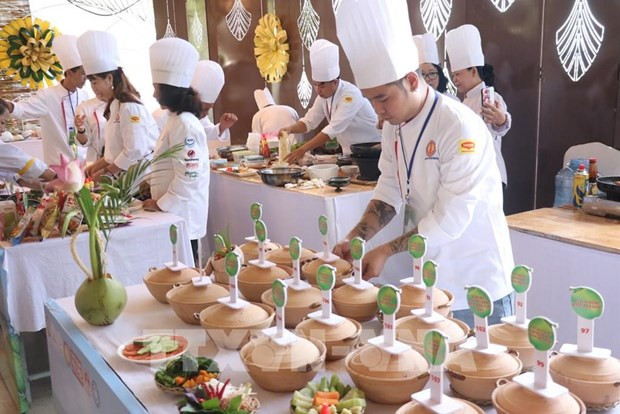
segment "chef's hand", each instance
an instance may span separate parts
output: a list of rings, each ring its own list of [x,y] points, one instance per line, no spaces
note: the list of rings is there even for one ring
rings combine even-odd
[[[74,123],[76,131],[84,129],[86,115],[76,115],[74,119]]]
[[[334,247],[332,252],[336,255],[347,261],[352,262],[352,257],[350,253],[350,241],[347,237],[341,241]]]
[[[43,185],[40,181],[36,179],[24,178],[19,178],[17,181],[18,185],[22,187],[26,187],[36,191],[41,191],[45,190]]]
[[[235,114],[229,113],[224,113],[221,117],[219,123],[221,133],[233,126],[236,122],[237,122],[238,118]]]
[[[46,169],[39,177],[39,179],[44,180],[42,181],[48,182],[54,179],[57,175],[54,171],[50,169]]]
[[[501,110],[500,105],[498,101],[496,101],[492,104],[487,101],[483,106],[481,110],[481,115],[485,123],[490,123],[497,127],[499,127],[505,124],[507,120],[507,114]]]
[[[285,157],[285,161],[289,163],[294,163],[303,158],[304,155],[306,151],[301,148],[298,148],[290,153]]]
[[[0,101],[4,103],[8,108],[10,113],[12,113],[14,109],[14,105],[12,102],[1,97],[0,96]]]
[[[290,127],[284,127],[286,128],[281,128],[278,132],[278,136],[283,136],[284,133],[289,134],[291,133],[290,129],[292,128]]]
[[[387,260],[391,255],[390,249],[388,245],[382,245],[378,247],[365,254],[364,259],[362,264],[363,268],[362,273],[364,281],[376,277],[380,275],[384,267]]]
[[[143,209],[146,211],[162,211],[157,204],[157,201],[152,199],[148,199],[143,201]]]

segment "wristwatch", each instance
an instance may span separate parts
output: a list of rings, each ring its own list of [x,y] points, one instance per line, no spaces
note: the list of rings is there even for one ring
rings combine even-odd
[[[79,128],[77,131],[78,134],[84,134],[86,132],[85,128],[80,130]]]

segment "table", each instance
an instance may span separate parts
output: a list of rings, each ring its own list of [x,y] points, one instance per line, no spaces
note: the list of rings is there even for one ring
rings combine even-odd
[[[33,157],[40,159],[38,160],[43,160],[43,156],[42,141],[40,138],[32,139],[25,139],[27,140],[9,142],[13,145],[23,150],[28,154]]]
[[[0,279],[1,283],[0,308],[1,348],[6,352],[0,352],[0,371],[19,407],[25,411],[29,393],[23,345],[19,337],[20,332],[35,332],[45,328],[44,303],[49,298],[59,298],[74,294],[85,277],[72,258],[69,246],[70,238],[57,238],[38,243],[28,243],[12,247],[0,244]],[[169,228],[172,223],[178,226],[179,259],[185,263],[194,266],[186,225],[182,218],[171,214],[139,211],[130,224],[112,231],[107,251],[109,273],[126,285],[139,283],[150,267],[160,267],[172,257],[169,238]],[[88,267],[88,234],[78,235],[78,253]]]

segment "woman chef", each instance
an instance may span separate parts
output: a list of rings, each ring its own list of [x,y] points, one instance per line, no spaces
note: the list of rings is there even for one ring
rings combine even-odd
[[[352,67],[356,82],[379,116],[386,120],[382,132],[382,151],[379,163],[381,174],[371,200],[361,220],[346,238],[360,237],[368,241],[392,220],[400,208],[405,207],[405,215],[411,219],[411,230],[390,242],[375,248],[365,256],[365,277],[377,276],[390,255],[406,251],[409,237],[418,233],[427,237],[427,258],[438,262],[442,286],[455,294],[454,316],[471,324],[474,318],[467,307],[464,285],[480,285],[488,291],[495,302],[495,309],[490,318],[494,323],[504,316],[512,313],[509,276],[513,266],[513,260],[507,224],[502,208],[502,192],[499,172],[495,163],[492,139],[481,119],[468,108],[430,88],[416,72],[418,65],[411,33],[406,0],[342,0],[336,16],[337,35]],[[337,254],[348,256],[348,239],[334,248]]]
[[[78,48],[86,74],[96,95],[108,102],[103,115],[107,120],[104,137],[105,147],[105,155],[85,170],[97,182],[103,174],[116,175],[122,171],[126,170],[135,163],[151,154],[157,137],[157,127],[149,112],[140,100],[140,95],[130,82],[121,67],[116,39],[110,33],[98,31],[87,31],[78,38]]]
[[[209,184],[209,163],[205,130],[199,120],[201,109],[198,94],[190,85],[199,58],[198,51],[187,41],[177,38],[167,38],[156,41],[149,49],[151,71],[155,91],[154,96],[159,104],[169,109],[170,114],[156,145],[154,157],[180,144],[184,147],[177,158],[170,158],[159,161],[149,179],[152,199],[144,200],[144,209],[165,211],[183,217],[189,229],[189,234],[195,257],[197,252],[198,240],[205,235],[208,210]]]
[[[428,85],[439,92],[453,99],[458,100],[458,98],[450,93],[447,89],[448,81],[440,65],[440,61],[437,49],[435,38],[433,34],[428,32],[422,35],[415,35],[413,38],[418,54],[419,67],[421,75]]]

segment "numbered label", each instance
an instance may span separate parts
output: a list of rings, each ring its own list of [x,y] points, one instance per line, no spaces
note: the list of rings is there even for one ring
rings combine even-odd
[[[514,290],[518,293],[526,293],[529,289],[531,285],[531,275],[532,269],[528,267],[523,265],[519,265],[514,268],[511,275],[511,283]]]
[[[318,222],[319,224],[319,228],[320,232],[323,236],[327,236],[328,232],[328,226],[327,217],[323,215],[321,215]]]
[[[225,264],[227,274],[231,277],[235,277],[238,273],[240,268],[240,260],[238,255],[234,252],[230,252],[226,255]]]
[[[281,308],[285,308],[287,300],[287,295],[286,284],[278,279],[273,282],[272,288],[273,300],[276,307]]]
[[[361,260],[364,255],[365,251],[365,241],[358,237],[356,237],[351,240],[350,245],[350,251],[351,255],[354,260]]]
[[[173,245],[177,243],[177,226],[173,224],[173,225],[170,226],[169,232],[170,240]]]
[[[431,287],[435,286],[437,279],[437,265],[433,260],[429,260],[424,263],[422,271],[423,282],[427,287]]]
[[[262,217],[262,205],[256,202],[251,204],[250,211],[250,215],[253,221],[260,220]]]
[[[321,265],[317,271],[317,284],[322,291],[325,291],[333,289],[335,282],[335,275],[336,269],[329,265]]]
[[[259,242],[265,242],[267,238],[267,231],[265,223],[261,220],[256,220],[255,223],[255,235]]]
[[[420,259],[425,255],[426,251],[426,239],[423,235],[415,234],[409,238],[408,243],[408,251],[411,256],[416,259]]]
[[[556,340],[556,333],[555,335],[556,324],[543,317],[536,317],[529,322],[528,329],[528,335],[530,343],[539,351],[549,351],[554,347]],[[539,367],[542,361],[538,361]]]
[[[574,312],[578,315],[585,319],[592,320],[599,318],[603,314],[604,308],[604,301],[601,295],[596,290],[586,287],[578,287],[574,288],[571,288],[571,305]]]
[[[476,286],[467,287],[467,301],[471,311],[477,316],[481,318],[487,318],[492,314],[493,310],[493,303],[488,293],[485,289]]]
[[[395,314],[398,310],[400,306],[400,290],[391,285],[387,285],[381,287],[378,292],[377,300],[379,309],[385,315],[391,315]]]
[[[294,260],[299,260],[301,256],[301,240],[296,237],[292,237],[289,243],[289,253],[293,261]]]
[[[424,337],[424,350],[425,356],[431,365],[436,366],[442,365],[446,359],[448,347],[447,345],[448,339],[443,333],[437,330],[429,330]]]

